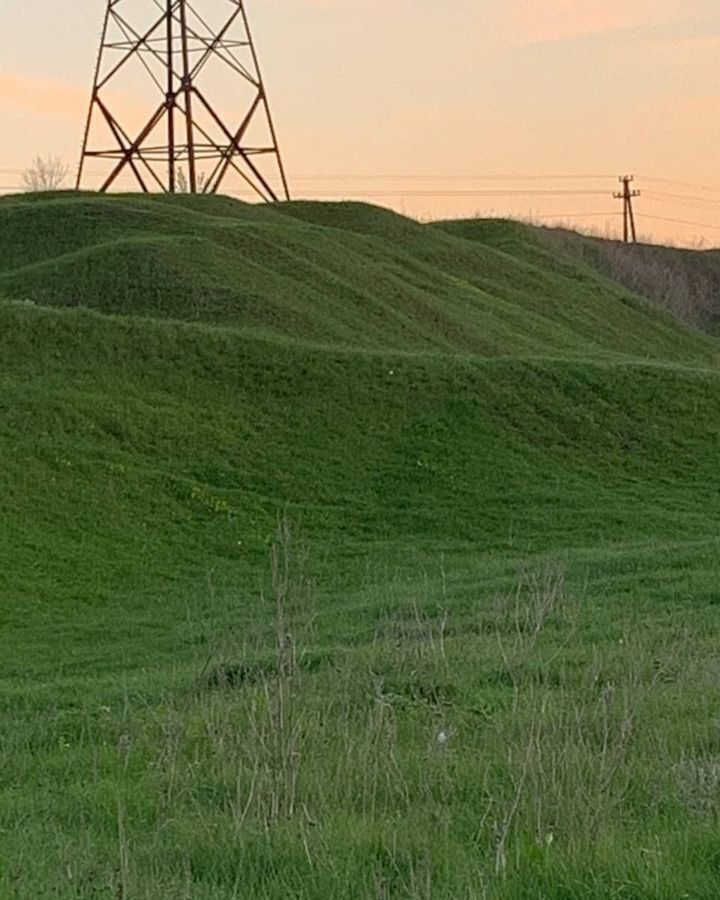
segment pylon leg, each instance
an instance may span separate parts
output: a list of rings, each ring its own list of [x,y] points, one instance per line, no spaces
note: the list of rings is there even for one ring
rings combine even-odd
[[[247,15],[244,0],[107,0],[104,21],[78,175],[78,187],[95,187],[103,192],[112,188],[213,193],[235,187],[239,193],[269,201],[289,198],[288,184]]]

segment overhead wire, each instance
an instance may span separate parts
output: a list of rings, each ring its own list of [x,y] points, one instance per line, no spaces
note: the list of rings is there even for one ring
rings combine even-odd
[[[374,173],[320,174],[304,173],[294,176],[294,180],[309,183],[328,183],[328,188],[301,190],[301,196],[308,199],[433,198],[502,198],[513,199],[530,198],[593,197],[608,196],[608,190],[584,188],[545,188],[538,186],[503,188],[502,183],[527,182],[531,184],[546,181],[582,181],[615,179],[617,175],[556,173],[552,174],[488,174]],[[638,176],[636,182],[651,185],[650,189],[642,189],[642,203],[671,204],[680,208],[720,212],[720,195],[716,198],[655,189],[652,184],[682,187],[701,192],[720,194],[720,187],[655,176]],[[591,218],[616,218],[622,214],[617,211],[577,211],[571,212],[543,213],[531,213],[528,218],[538,220],[565,220]],[[637,213],[638,219],[697,228],[720,231],[720,224],[646,213],[642,207]],[[473,181],[498,183],[497,187],[488,188],[420,186],[422,182],[455,183]],[[356,187],[350,190],[331,189],[330,182],[396,182],[386,188],[376,184],[363,189]],[[25,189],[19,182],[0,186],[0,192],[18,192]],[[13,168],[0,168],[0,175],[12,176],[21,175],[24,170]],[[240,191],[228,191],[235,196],[246,196]],[[416,185],[405,188],[400,185],[404,182]]]
[[[292,176],[294,180],[312,180],[323,181],[346,180],[414,180],[459,181],[473,180],[480,181],[543,181],[615,179],[616,175],[598,174],[549,174],[545,175],[539,174],[529,175],[513,173],[508,175],[494,174],[468,174],[396,173],[357,173],[339,174],[297,174]]]
[[[639,176],[644,183],[659,183],[687,188],[714,193],[720,193],[720,185],[710,185],[665,178],[661,177]]]
[[[689,203],[695,203],[717,208],[720,204],[720,198],[714,200],[693,195],[688,195],[665,192],[644,190],[641,194],[645,197],[656,198],[682,204]]]
[[[612,218],[623,215],[617,211],[609,211],[607,212],[585,212],[563,213],[541,214],[537,215],[533,214],[529,217],[532,219],[552,219],[561,218],[563,219],[597,217]]]
[[[607,192],[600,190],[585,191],[575,190],[532,190],[528,191],[516,190],[445,190],[429,189],[425,190],[415,189],[405,190],[394,188],[390,188],[386,190],[373,189],[350,192],[342,191],[316,190],[304,191],[303,195],[329,198],[352,195],[366,197],[492,197],[496,198],[505,197],[556,197],[575,196],[607,196]]]
[[[640,218],[687,226],[716,230],[720,231],[720,224],[716,225],[708,223],[702,223],[672,218],[646,214],[643,214]]]
[[[359,173],[302,173],[292,175],[293,180],[309,180],[326,181],[349,180],[416,180],[461,181],[471,180],[484,181],[546,181],[569,180],[596,180],[615,179],[617,175],[603,174],[527,174],[513,173],[509,174],[463,173],[456,174],[440,173]],[[22,174],[23,169],[13,168],[0,168],[0,174]]]

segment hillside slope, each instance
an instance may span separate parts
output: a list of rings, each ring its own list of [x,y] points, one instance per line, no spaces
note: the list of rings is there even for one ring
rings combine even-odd
[[[537,235],[552,251],[568,255],[639,294],[648,298],[658,308],[668,312],[678,319],[717,335],[720,331],[720,250],[693,250],[640,243],[628,246],[616,241],[605,240],[560,229],[537,229]]]
[[[62,194],[52,196],[4,198],[0,203],[0,291],[10,297],[53,306],[83,306],[117,314],[139,315],[229,325],[254,334],[283,337],[334,346],[378,350],[433,351],[486,355],[632,356],[671,360],[711,360],[716,348],[698,335],[679,330],[646,302],[591,270],[546,249],[529,228],[524,230],[515,244],[470,240],[465,232],[421,225],[381,209],[354,204],[293,204],[261,208],[216,198],[104,197]]]
[[[716,835],[717,587],[720,570],[720,377],[717,340],[678,322],[518,224],[499,222],[418,224],[373,207],[325,203],[256,208],[221,199],[69,196],[0,198],[0,748],[0,898],[137,898],[363,900],[367,898],[545,900],[714,900],[720,893]]]
[[[99,570],[105,598],[166,589],[217,564],[226,572],[250,572],[261,563],[279,511],[288,510],[314,544],[362,556],[377,544],[401,558],[408,548],[467,546],[520,553],[630,541],[700,539],[717,529],[715,466],[720,423],[720,382],[714,341],[655,313],[643,301],[552,254],[522,226],[498,222],[446,223],[428,228],[368,206],[302,204],[261,209],[215,198],[62,197],[6,199],[1,204],[4,291],[21,299],[0,301],[0,432],[5,488],[0,497],[4,545],[15,561],[6,584],[24,603],[58,611],[58,597],[67,589],[78,603],[96,602]],[[181,252],[185,241],[198,241],[210,256]],[[247,301],[249,271],[256,272],[256,300]],[[347,292],[335,291],[340,270]],[[423,286],[408,286],[413,270]],[[246,257],[262,244],[266,255]]]

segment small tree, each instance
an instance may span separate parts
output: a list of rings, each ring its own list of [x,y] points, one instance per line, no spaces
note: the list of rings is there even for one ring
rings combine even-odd
[[[45,158],[37,156],[29,168],[24,171],[22,177],[26,189],[31,192],[52,191],[59,190],[68,173],[68,166],[58,157],[49,157]]]

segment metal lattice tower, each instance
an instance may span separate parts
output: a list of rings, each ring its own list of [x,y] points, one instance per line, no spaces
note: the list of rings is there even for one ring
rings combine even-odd
[[[231,181],[241,190],[268,201],[289,198],[288,184],[243,0],[108,0],[77,181],[77,187],[113,188],[213,193]]]

